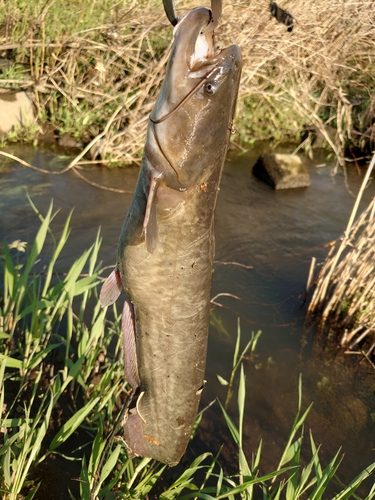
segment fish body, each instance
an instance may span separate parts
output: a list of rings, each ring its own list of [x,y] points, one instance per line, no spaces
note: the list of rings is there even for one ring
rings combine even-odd
[[[204,33],[211,20],[210,10],[201,8],[191,11],[179,21],[175,29],[175,38],[161,91],[150,117],[144,155],[133,199],[125,220],[118,244],[117,267],[104,284],[101,293],[101,304],[108,305],[116,299],[123,285],[127,296],[123,312],[125,375],[133,389],[134,399],[124,425],[125,442],[131,456],[148,456],[170,465],[178,463],[186,448],[196,416],[204,379],[208,332],[214,246],[213,219],[221,175],[230,135],[241,70],[241,56],[237,46],[228,47],[217,54],[213,53],[212,33]]]

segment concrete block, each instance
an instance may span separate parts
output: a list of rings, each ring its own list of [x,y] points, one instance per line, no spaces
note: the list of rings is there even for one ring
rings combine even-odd
[[[271,185],[275,189],[287,189],[304,187],[308,187],[310,184],[310,176],[306,168],[303,164],[301,160],[297,155],[285,154],[265,154],[260,156],[253,168],[253,173],[255,176]]]

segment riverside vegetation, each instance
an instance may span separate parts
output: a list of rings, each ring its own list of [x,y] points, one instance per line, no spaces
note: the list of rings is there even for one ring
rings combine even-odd
[[[3,498],[11,500],[39,498],[38,491],[51,495],[48,480],[42,473],[43,463],[54,457],[76,463],[76,488],[66,492],[66,498],[97,499],[187,499],[278,499],[329,498],[337,500],[365,498],[369,500],[375,497],[375,483],[365,496],[358,497],[354,492],[375,469],[375,463],[369,466],[345,487],[335,476],[342,458],[338,452],[325,467],[320,462],[318,449],[311,434],[305,437],[304,424],[309,408],[302,410],[302,388],[300,379],[297,412],[276,470],[263,473],[261,463],[262,443],[250,459],[243,452],[242,442],[246,395],[244,356],[255,349],[257,335],[253,336],[241,352],[241,335],[238,329],[232,372],[229,382],[220,377],[221,384],[228,386],[228,398],[232,397],[235,379],[239,372],[238,393],[238,415],[234,421],[219,401],[223,417],[237,449],[237,473],[226,475],[220,461],[220,451],[198,455],[170,484],[160,483],[167,468],[149,458],[129,459],[120,436],[110,437],[118,414],[127,396],[128,386],[123,377],[123,365],[120,344],[120,315],[114,306],[112,320],[105,319],[105,312],[98,303],[97,288],[101,280],[101,269],[97,259],[101,241],[99,233],[92,246],[79,257],[64,276],[55,273],[55,265],[68,239],[70,215],[59,238],[55,239],[50,227],[55,215],[52,203],[45,217],[34,208],[41,222],[33,245],[29,249],[19,241],[3,246],[1,256],[1,273],[3,277],[0,304],[0,411],[1,418],[0,473],[0,488]],[[53,240],[53,251],[46,265],[42,253],[47,237]],[[309,459],[301,450],[306,441],[310,447]]]
[[[48,136],[51,129],[57,136],[68,134],[87,146],[92,158],[110,161],[129,162],[140,161],[148,116],[159,91],[172,38],[171,29],[159,0],[115,0],[70,2],[58,0],[28,2],[24,0],[0,0],[0,54],[13,63],[2,68],[1,87],[28,90],[38,111],[38,122],[27,129],[9,134],[8,140],[36,140]],[[217,45],[239,44],[244,60],[236,122],[238,134],[233,140],[238,146],[261,139],[277,142],[288,140],[300,142],[302,129],[319,131],[342,165],[348,146],[355,156],[356,147],[366,151],[375,144],[375,69],[374,65],[375,47],[375,3],[365,0],[356,2],[319,0],[308,2],[289,0],[282,4],[295,18],[294,30],[289,32],[271,16],[268,2],[229,0],[224,3],[222,21],[217,33]],[[189,0],[176,6],[179,13],[189,9],[197,3]],[[311,140],[308,136],[304,145],[308,148]]]
[[[368,206],[355,220],[360,201],[375,166],[375,154],[374,154],[363,181],[343,236],[332,243],[329,253],[316,280],[316,287],[311,301],[308,308],[308,319],[317,321],[318,327],[318,333],[328,339],[328,344],[339,344],[348,353],[352,353],[364,358],[375,368],[374,358],[375,350],[375,249],[374,245],[375,221],[375,197],[373,197]]]

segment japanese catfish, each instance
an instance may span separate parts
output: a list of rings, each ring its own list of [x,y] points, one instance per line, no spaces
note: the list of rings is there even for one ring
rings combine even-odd
[[[208,332],[214,244],[213,222],[215,205],[231,130],[241,71],[240,49],[234,45],[215,53],[214,49],[211,11],[205,8],[196,8],[176,22],[173,44],[162,89],[150,116],[143,159],[133,199],[122,229],[118,245],[117,266],[103,285],[100,298],[103,307],[113,303],[124,288],[126,295],[122,320],[126,377],[133,390],[133,400],[124,424],[125,443],[131,456],[148,456],[170,465],[178,463],[186,448],[197,411],[204,380]]]

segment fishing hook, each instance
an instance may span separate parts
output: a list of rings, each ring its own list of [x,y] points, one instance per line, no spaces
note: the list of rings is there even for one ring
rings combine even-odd
[[[209,31],[214,31],[218,25],[221,17],[222,11],[222,0],[211,0],[211,21],[209,25]],[[174,0],[163,0],[163,4],[166,15],[172,26],[176,26],[179,20],[176,12],[174,4]]]

